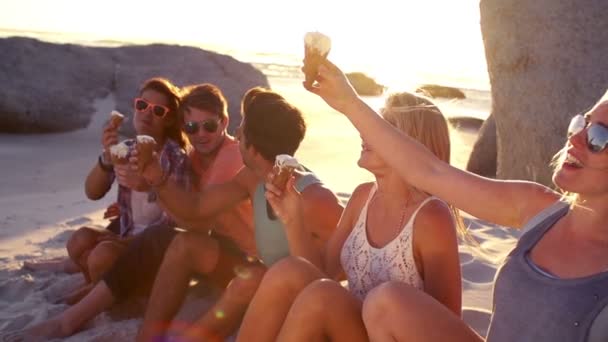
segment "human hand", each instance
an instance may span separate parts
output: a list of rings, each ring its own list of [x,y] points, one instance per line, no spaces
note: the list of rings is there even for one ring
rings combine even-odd
[[[162,182],[163,174],[164,172],[161,165],[160,160],[158,153],[154,151],[149,162],[142,166],[139,165],[139,154],[137,150],[133,150],[129,159],[129,163],[131,171],[136,172],[149,184],[158,184]]]
[[[295,179],[292,175],[288,180],[284,191],[273,184],[273,179],[276,175],[272,173],[268,175],[265,186],[266,190],[265,197],[272,207],[274,212],[279,219],[286,227],[300,219],[302,208],[302,201],[301,194],[296,189],[294,185],[295,183]]]
[[[103,215],[104,220],[105,219],[109,219],[120,216],[120,209],[118,203],[114,202],[116,203],[114,203],[107,207]]]
[[[110,122],[104,126],[102,133],[102,137],[101,142],[103,147],[104,153],[106,153],[107,160],[109,160],[109,150],[111,146],[118,144],[118,134],[117,127]]]
[[[305,88],[309,91],[318,95],[331,107],[344,114],[348,114],[349,110],[348,108],[359,101],[361,101],[350,83],[343,72],[338,67],[328,60],[326,60],[319,66],[318,75],[316,79],[317,83],[314,85],[309,85],[303,83]]]
[[[148,186],[144,178],[140,174],[137,170],[137,168],[133,169],[131,159],[129,159],[129,163],[125,164],[119,164],[114,166],[114,169],[117,181],[119,184],[130,189],[138,191],[143,191],[147,190]]]

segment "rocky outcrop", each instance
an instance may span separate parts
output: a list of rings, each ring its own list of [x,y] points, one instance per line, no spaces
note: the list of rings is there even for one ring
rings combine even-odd
[[[479,130],[478,137],[472,149],[466,168],[469,171],[485,177],[496,178],[496,167],[497,163],[496,158],[497,154],[496,139],[496,126],[494,116],[490,115],[484,122]]]
[[[379,84],[372,78],[360,72],[353,72],[351,73],[347,73],[346,76],[353,87],[358,94],[364,96],[377,96],[381,95],[384,91],[385,87],[383,85]]]
[[[231,57],[192,47],[159,44],[138,46],[127,46],[112,48],[90,47],[68,44],[53,44],[27,38],[0,39],[0,91],[0,132],[27,133],[67,131],[87,127],[94,110],[92,104],[95,99],[114,93],[118,110],[127,115],[132,115],[132,100],[142,82],[151,77],[159,76],[166,77],[179,86],[198,83],[212,83],[220,87],[228,99],[231,120],[230,129],[234,129],[240,121],[240,100],[245,91],[254,86],[269,86],[266,77],[251,65],[240,62]],[[132,133],[128,124],[124,133]]]
[[[426,84],[418,87],[415,91],[416,93],[420,93],[428,97],[433,98],[438,98],[461,99],[465,99],[466,97],[463,91],[457,88],[445,86],[430,84]]]
[[[572,115],[588,108],[602,95],[608,86],[608,21],[606,17],[608,2],[601,0],[526,1],[522,0],[482,0],[480,4],[481,14],[481,26],[492,90],[492,114],[496,120],[497,138],[497,176],[501,178],[534,180],[551,185],[551,171],[549,163],[553,155],[564,146],[568,121]]]

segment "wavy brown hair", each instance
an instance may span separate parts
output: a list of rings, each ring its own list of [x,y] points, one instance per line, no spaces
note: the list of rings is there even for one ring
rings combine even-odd
[[[152,90],[162,94],[166,97],[167,103],[169,110],[164,119],[170,123],[164,127],[164,135],[178,143],[181,148],[186,148],[190,145],[186,135],[181,129],[182,125],[179,119],[178,110],[181,103],[180,89],[166,78],[157,77],[146,80],[139,90],[140,97],[145,90]]]

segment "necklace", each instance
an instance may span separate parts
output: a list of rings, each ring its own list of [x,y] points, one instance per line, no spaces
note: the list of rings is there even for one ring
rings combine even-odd
[[[396,226],[395,232],[396,231],[400,231],[405,223],[405,221],[407,210],[408,207],[411,199],[411,195],[409,196],[408,196],[404,204],[401,209],[401,213],[400,218]],[[376,192],[372,200],[374,203],[380,193]]]

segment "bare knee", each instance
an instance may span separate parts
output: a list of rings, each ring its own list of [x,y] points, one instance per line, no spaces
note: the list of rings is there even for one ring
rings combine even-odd
[[[168,263],[177,267],[186,267],[191,271],[203,273],[211,272],[217,263],[219,256],[219,247],[218,242],[204,234],[198,233],[185,232],[176,235],[169,246],[166,252],[163,261],[163,265]]]
[[[294,308],[300,312],[304,312],[313,317],[321,317],[331,311],[331,307],[344,307],[350,299],[348,291],[341,286],[338,282],[327,279],[317,279],[308,285],[298,296],[294,304]],[[332,306],[327,306],[329,302]]]
[[[265,288],[270,288],[276,290],[280,290],[299,293],[302,289],[315,280],[323,277],[323,273],[312,264],[304,259],[290,256],[279,261],[270,268],[263,277],[262,283]]]
[[[92,250],[87,259],[87,267],[92,281],[97,281],[106,271],[110,269],[123,250],[124,249],[115,242],[105,241],[100,243]]]
[[[408,298],[413,298],[419,295],[418,290],[406,284],[399,282],[386,282],[376,287],[368,293],[364,301],[362,312],[364,321],[366,325],[375,327],[382,326],[383,322],[386,322],[387,317],[392,317],[399,308],[400,319],[406,320],[407,318],[402,316],[405,313],[417,311],[413,308],[408,311],[407,306],[417,301],[413,300],[408,300]]]
[[[72,260],[77,261],[84,252],[93,248],[97,242],[98,237],[100,233],[94,229],[86,227],[82,227],[73,233],[70,237],[66,245],[67,250],[68,254]]]

